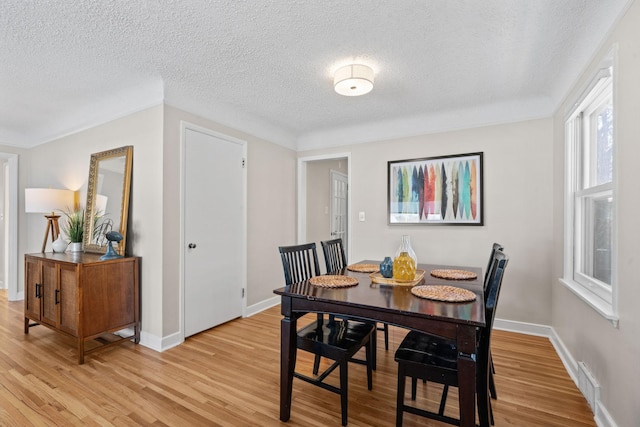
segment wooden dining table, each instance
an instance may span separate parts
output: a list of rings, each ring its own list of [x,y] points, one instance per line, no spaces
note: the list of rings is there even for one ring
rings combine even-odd
[[[292,389],[296,359],[297,319],[308,313],[324,313],[349,316],[365,320],[382,322],[455,340],[458,348],[458,368],[460,423],[462,427],[475,425],[476,359],[476,345],[477,329],[485,326],[483,284],[482,269],[474,267],[425,264],[419,264],[418,269],[425,270],[424,281],[419,284],[436,285],[452,285],[473,291],[477,297],[473,302],[459,303],[443,302],[416,297],[411,292],[411,286],[399,285],[384,285],[373,283],[369,273],[361,273],[345,269],[329,273],[352,276],[358,279],[358,285],[344,288],[329,288],[315,286],[306,281],[277,289],[273,292],[281,296],[281,355],[280,378],[280,421],[288,421],[291,413]],[[471,280],[447,280],[434,277],[429,274],[433,269],[456,269],[474,272],[478,278]],[[380,264],[375,260],[366,260],[358,263]]]

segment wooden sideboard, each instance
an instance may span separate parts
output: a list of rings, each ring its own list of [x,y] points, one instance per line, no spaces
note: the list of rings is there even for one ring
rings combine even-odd
[[[77,339],[78,363],[83,364],[85,354],[132,339],[137,344],[140,338],[139,302],[139,257],[127,257],[105,260],[100,260],[101,254],[78,252],[80,253],[38,253],[25,255],[25,314],[24,333],[29,334],[29,328],[40,324],[63,334]],[[133,334],[124,337],[113,333],[133,327]],[[99,344],[90,346],[84,347],[89,340]]]

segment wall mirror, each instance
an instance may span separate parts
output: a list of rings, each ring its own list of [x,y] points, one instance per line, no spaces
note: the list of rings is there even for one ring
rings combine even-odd
[[[108,241],[104,235],[110,231],[117,231],[124,237],[119,243],[114,242],[114,250],[120,255],[125,255],[128,213],[131,179],[133,146],[127,146],[96,153],[91,155],[87,193],[83,238],[84,250],[88,252],[106,253]]]

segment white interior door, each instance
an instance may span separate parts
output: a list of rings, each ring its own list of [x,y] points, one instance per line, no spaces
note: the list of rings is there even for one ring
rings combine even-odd
[[[244,144],[187,128],[185,132],[184,148],[185,156],[184,211],[184,329],[186,337],[228,321],[242,315],[244,264],[244,201],[245,175],[243,171]]]
[[[331,182],[330,187],[330,206],[331,214],[330,227],[332,239],[342,238],[345,254],[348,254],[347,212],[348,203],[348,179],[347,175],[334,171],[330,171],[330,178]]]

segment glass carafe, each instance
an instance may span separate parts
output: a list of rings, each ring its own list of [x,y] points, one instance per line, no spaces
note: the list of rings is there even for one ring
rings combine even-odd
[[[414,280],[416,271],[417,261],[416,255],[411,246],[409,235],[403,235],[401,244],[396,253],[393,263],[393,279],[400,281],[409,281]]]

